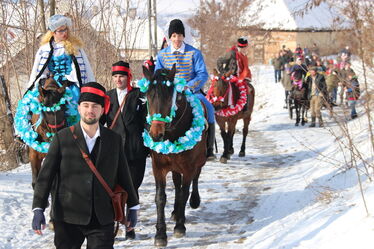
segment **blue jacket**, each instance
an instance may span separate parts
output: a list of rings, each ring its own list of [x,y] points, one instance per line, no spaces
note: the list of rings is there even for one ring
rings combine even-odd
[[[176,64],[177,74],[176,72],[176,77],[183,78],[186,80],[188,85],[194,93],[199,92],[204,85],[208,79],[208,75],[203,57],[200,51],[192,46],[185,43],[184,53],[176,55],[171,53],[171,47],[169,46],[163,49],[158,53],[156,63],[155,71],[162,68],[171,69],[174,63]]]

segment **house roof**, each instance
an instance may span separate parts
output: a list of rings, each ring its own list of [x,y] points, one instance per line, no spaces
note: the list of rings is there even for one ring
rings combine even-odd
[[[349,28],[350,24],[344,16],[339,14],[339,10],[335,7],[326,2],[323,2],[318,6],[311,8],[305,8],[310,1],[311,0],[255,0],[246,13],[242,26],[247,26],[258,25],[260,28],[268,30],[289,30],[296,31],[311,30],[315,31],[332,30]],[[338,23],[337,19],[340,19],[340,23]]]
[[[91,25],[99,32],[105,33],[105,36],[108,41],[116,47],[122,49],[148,49],[149,45],[149,24],[148,19],[138,17],[132,18],[128,17],[128,18],[124,15],[115,15],[111,14],[107,15],[105,13],[102,15],[98,15],[91,19]],[[164,33],[162,29],[157,25],[157,43],[160,47],[164,37]],[[153,36],[153,29],[152,34]]]

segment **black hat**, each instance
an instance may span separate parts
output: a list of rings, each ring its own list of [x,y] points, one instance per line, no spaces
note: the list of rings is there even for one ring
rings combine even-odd
[[[182,21],[178,19],[175,19],[170,22],[168,33],[169,34],[169,38],[171,37],[173,33],[182,34],[185,38],[185,31],[184,26]]]
[[[112,65],[112,76],[116,74],[128,75],[131,74],[130,66],[129,63],[122,61],[118,61]]]
[[[248,41],[246,37],[240,37],[238,40],[238,45],[237,43],[238,47],[247,47],[248,45]]]
[[[104,87],[100,84],[96,82],[90,82],[86,84],[84,84],[81,88],[80,95],[78,103],[80,104],[82,102],[87,101],[97,103],[104,107],[105,113],[107,113],[109,109],[110,103],[110,101],[109,96],[106,95],[106,91]]]

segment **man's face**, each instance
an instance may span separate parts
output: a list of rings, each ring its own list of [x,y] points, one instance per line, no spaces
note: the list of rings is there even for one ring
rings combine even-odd
[[[238,51],[243,54],[246,55],[247,55],[248,51],[248,46],[244,47],[238,47]]]
[[[317,73],[316,70],[312,69],[311,71],[310,69],[310,73],[312,77],[316,76]]]
[[[172,44],[175,49],[179,49],[182,45],[184,40],[184,38],[183,34],[181,34],[173,33],[170,38]]]
[[[84,101],[79,104],[78,109],[81,119],[85,124],[90,125],[96,124],[100,119],[100,118],[104,111],[104,109],[100,104],[93,102],[88,101]]]
[[[127,75],[117,74],[116,74],[112,76],[113,83],[115,83],[117,88],[121,90],[123,90],[127,87],[127,83],[128,77]]]

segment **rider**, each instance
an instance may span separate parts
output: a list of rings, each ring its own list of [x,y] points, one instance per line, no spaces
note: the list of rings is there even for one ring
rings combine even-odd
[[[207,159],[212,161],[215,157],[213,151],[213,147],[215,139],[215,126],[214,109],[211,103],[207,100],[203,94],[202,89],[208,79],[208,75],[203,57],[199,50],[188,44],[184,43],[185,33],[185,29],[182,21],[178,19],[175,19],[170,22],[169,27],[168,34],[172,44],[158,52],[156,63],[155,71],[162,68],[171,69],[174,63],[176,65],[177,71],[176,76],[186,80],[188,86],[198,99],[200,99],[206,106],[208,113],[208,120],[209,126],[208,130]]]
[[[49,18],[48,30],[41,40],[41,46],[37,52],[28,85],[28,90],[32,90],[39,81],[44,78],[53,77],[58,84],[62,86],[63,83],[66,83],[72,91],[74,100],[78,102],[81,85],[95,80],[89,61],[82,47],[83,45],[82,41],[71,33],[72,22],[69,17],[62,15],[55,15]]]
[[[238,80],[245,80],[249,84],[252,78],[251,71],[248,66],[248,59],[247,55],[248,51],[248,39],[245,37],[240,37],[237,41],[237,45],[230,48],[228,52],[224,56],[219,58],[217,62],[218,69],[222,74],[231,70],[234,75],[238,76]]]
[[[292,66],[292,67],[290,70],[291,79],[293,82],[293,87],[294,89],[297,85],[300,90],[302,87],[304,78],[306,77],[308,71],[307,67],[303,62],[303,58],[301,57],[297,57],[296,62],[296,64]]]

